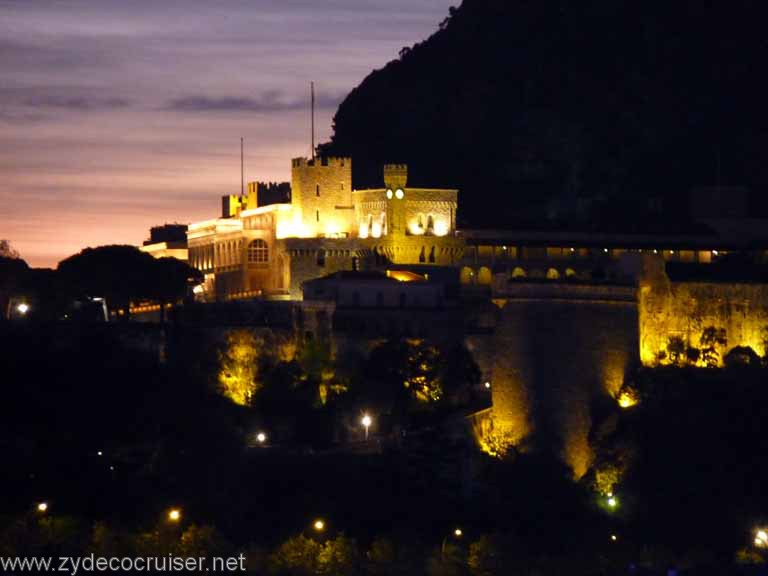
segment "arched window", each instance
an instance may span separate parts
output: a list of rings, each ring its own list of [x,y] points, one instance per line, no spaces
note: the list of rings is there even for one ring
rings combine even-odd
[[[268,263],[268,245],[263,239],[255,239],[248,244],[248,263]]]

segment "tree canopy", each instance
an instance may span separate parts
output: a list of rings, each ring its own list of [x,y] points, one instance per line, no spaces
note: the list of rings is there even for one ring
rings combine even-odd
[[[132,246],[124,245],[110,245],[94,248],[87,248],[59,263],[57,270],[62,286],[73,296],[105,297],[111,307],[126,308],[132,300],[140,299],[157,300],[164,302],[180,299],[185,295],[189,284],[201,282],[200,272],[190,267],[186,263],[170,258],[156,259]]]

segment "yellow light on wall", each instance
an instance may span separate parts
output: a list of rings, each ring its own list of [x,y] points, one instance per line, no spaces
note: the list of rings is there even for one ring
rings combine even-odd
[[[371,235],[373,238],[377,238],[381,237],[382,229],[382,227],[380,222],[373,222],[371,228]]]
[[[413,235],[422,235],[424,234],[424,230],[422,226],[416,221],[415,220],[411,222],[410,221],[408,228],[409,228],[409,232]]]
[[[617,400],[618,403],[621,408],[626,409],[630,408],[636,405],[638,402],[637,396],[627,391],[623,391],[619,396]]]
[[[443,220],[435,220],[433,228],[435,236],[443,236],[447,235],[448,231],[448,223]]]
[[[368,238],[368,227],[367,223],[361,222],[359,226],[358,236],[363,239]]]

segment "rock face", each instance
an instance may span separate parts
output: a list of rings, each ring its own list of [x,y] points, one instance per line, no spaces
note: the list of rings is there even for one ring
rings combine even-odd
[[[402,52],[400,58],[371,73],[341,104],[334,119],[334,134],[322,153],[355,156],[354,183],[357,188],[381,185],[379,167],[384,162],[409,162],[411,184],[460,188],[463,225],[496,226],[527,218],[553,217],[600,216],[599,226],[627,230],[627,220],[651,229],[666,217],[678,224],[687,209],[688,190],[705,184],[733,184],[760,190],[768,186],[768,130],[767,85],[755,78],[768,53],[760,20],[754,17],[753,3],[738,1],[655,3],[620,3],[603,0],[584,2],[525,2],[505,0],[464,0],[431,38]],[[653,219],[640,217],[651,195],[664,207]],[[635,217],[618,223],[622,215]]]

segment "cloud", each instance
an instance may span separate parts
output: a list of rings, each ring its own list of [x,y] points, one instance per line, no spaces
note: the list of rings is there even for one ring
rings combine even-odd
[[[298,110],[307,108],[309,104],[309,98],[287,98],[282,91],[273,90],[262,93],[259,97],[255,98],[236,96],[213,97],[202,95],[193,95],[172,99],[165,106],[166,110],[197,113],[202,112],[246,112],[267,113]],[[316,98],[316,107],[320,109],[334,109],[342,99],[342,96],[330,95],[324,95]]]
[[[128,107],[131,103],[127,99],[115,97],[104,98],[85,96],[65,96],[49,95],[30,98],[23,103],[27,106],[38,108],[51,108],[86,111],[91,110],[108,110]]]
[[[20,125],[45,122],[50,119],[49,116],[36,113],[23,113],[0,109],[0,122],[3,123],[15,125]]]

